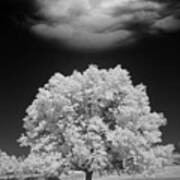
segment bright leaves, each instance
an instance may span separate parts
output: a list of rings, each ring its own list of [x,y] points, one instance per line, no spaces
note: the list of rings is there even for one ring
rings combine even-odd
[[[39,153],[59,153],[65,164],[59,163],[59,169],[80,170],[87,172],[92,172],[97,171],[101,173],[116,170],[119,172],[151,172],[158,167],[162,167],[170,159],[173,148],[172,146],[154,146],[161,141],[161,134],[159,127],[166,124],[166,120],[163,115],[152,111],[149,105],[149,99],[146,93],[146,89],[143,84],[134,86],[127,71],[118,66],[116,68],[107,70],[103,69],[99,69],[95,66],[90,66],[87,70],[82,73],[76,71],[70,76],[66,77],[59,73],[55,74],[44,87],[40,89],[34,101],[27,110],[27,115],[24,120],[24,126],[26,133],[20,139],[21,145],[30,146],[33,151]],[[130,158],[132,163],[127,163]],[[62,174],[63,170],[58,172]]]
[[[6,153],[0,150],[0,175],[1,177],[15,175],[13,174],[18,175],[22,174],[22,170],[20,165],[20,161],[22,160],[16,158],[15,156],[10,156]]]
[[[146,93],[146,89],[144,85],[133,85],[128,72],[119,66],[109,70],[103,69],[99,69],[95,66],[89,66],[89,68],[82,73],[75,71],[69,76],[64,76],[58,73],[51,77],[47,84],[42,88],[40,88],[36,98],[28,108],[26,117],[24,119],[25,134],[23,134],[19,140],[22,146],[29,146],[31,150],[29,155],[24,159],[19,161],[4,154],[1,155],[1,168],[4,161],[9,168],[8,162],[13,162],[10,164],[18,164],[22,173],[27,174],[42,174],[46,176],[52,176],[59,177],[71,171],[84,171],[87,175],[86,177],[94,172],[105,173],[111,173],[115,171],[127,173],[139,173],[152,174],[158,169],[170,163],[173,149],[172,145],[163,146],[157,145],[161,140],[161,134],[159,127],[166,124],[166,120],[162,113],[157,113],[152,111],[149,105],[149,99]],[[16,168],[11,167],[13,173]],[[0,169],[7,174],[7,170]]]

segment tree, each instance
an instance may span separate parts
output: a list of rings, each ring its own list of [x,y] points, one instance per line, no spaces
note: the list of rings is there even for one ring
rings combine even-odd
[[[40,176],[42,175],[46,177],[56,177],[63,171],[64,171],[63,167],[65,162],[62,160],[61,153],[55,152],[47,153],[43,152],[43,153],[32,152],[23,160],[21,168],[22,168],[23,175],[28,177],[35,176]]]
[[[12,176],[12,177],[20,175],[21,171],[20,162],[20,160],[14,156],[9,156],[7,153],[0,150],[0,177],[5,177]]]
[[[106,70],[104,69],[99,69],[92,64],[87,70],[82,73],[75,71],[69,76],[64,76],[60,73],[56,73],[43,88],[40,88],[36,98],[27,109],[27,115],[24,119],[24,127],[26,131],[19,140],[22,146],[30,146],[31,152],[42,153],[60,153],[61,159],[59,168],[61,169],[60,174],[70,170],[79,170],[85,172],[86,176],[86,180],[91,180],[93,172],[106,173],[110,173],[115,170],[119,173],[123,172],[130,173],[152,173],[155,169],[159,168],[168,163],[172,153],[173,145],[163,146],[158,145],[161,141],[161,134],[159,127],[166,124],[166,120],[162,113],[152,112],[149,103],[149,99],[146,93],[146,87],[142,84],[134,86],[127,70],[122,69],[120,65],[113,69]]]

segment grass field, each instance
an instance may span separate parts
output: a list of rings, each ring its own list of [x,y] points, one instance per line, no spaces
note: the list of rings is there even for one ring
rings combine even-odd
[[[133,176],[125,175],[118,176],[116,175],[112,175],[100,177],[96,175],[94,177],[93,175],[93,180],[180,180],[180,166],[174,165],[175,166],[170,166],[165,168],[164,170],[157,173],[155,178],[149,177],[150,178],[146,177],[146,178],[140,175]],[[76,172],[66,177],[62,178],[62,180],[85,180],[85,178],[84,173],[80,172]],[[45,180],[45,178],[39,177],[33,177],[35,178],[30,178],[26,179],[25,177],[25,180]],[[9,178],[1,177],[0,176],[0,180],[6,180]],[[10,178],[10,180],[13,180],[13,178]]]
[[[140,175],[132,176],[126,175],[116,176],[118,175],[113,175],[102,177],[94,176],[93,179],[96,180],[180,180],[180,166],[168,166],[170,167],[166,167],[164,170],[157,173],[155,178],[149,178],[147,177],[145,178]],[[73,173],[72,175],[65,178],[62,179],[64,180],[84,180],[84,174],[80,172],[76,173]]]

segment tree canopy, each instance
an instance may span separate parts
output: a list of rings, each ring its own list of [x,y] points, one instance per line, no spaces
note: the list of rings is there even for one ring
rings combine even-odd
[[[6,176],[10,176],[18,175],[23,172],[21,170],[20,160],[14,156],[11,156],[1,150],[0,151],[0,177]]]
[[[162,113],[153,112],[150,106],[149,99],[146,92],[146,87],[142,84],[134,85],[127,70],[122,69],[120,65],[111,69],[99,69],[96,65],[92,65],[82,73],[75,70],[70,76],[65,76],[57,72],[39,91],[34,100],[27,110],[27,114],[24,120],[25,135],[24,133],[19,140],[22,146],[30,146],[32,154],[56,153],[56,170],[61,174],[70,170],[80,170],[85,172],[87,176],[91,178],[92,173],[96,171],[100,173],[112,173],[115,169],[118,173],[123,172],[131,173],[138,172],[143,172],[148,173],[169,163],[173,149],[172,145],[163,146],[158,144],[162,142],[160,127],[166,125],[166,119]]]

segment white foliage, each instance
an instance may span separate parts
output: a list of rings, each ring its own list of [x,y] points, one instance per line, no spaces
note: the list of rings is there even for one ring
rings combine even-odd
[[[62,157],[60,153],[44,153],[38,154],[40,153],[31,152],[24,160],[22,164],[22,169],[24,174],[27,175],[33,175],[37,174],[38,175],[42,175],[48,177],[52,177],[57,176],[61,173],[63,166],[64,163],[65,165],[65,162]]]
[[[14,156],[10,156],[6,153],[0,150],[0,176],[13,175],[18,175],[22,173],[21,168],[20,160],[18,159]]]
[[[159,127],[166,124],[166,120],[163,115],[152,111],[149,105],[149,99],[147,95],[145,86],[141,84],[136,86],[133,85],[128,72],[119,66],[113,69],[106,70],[104,69],[99,69],[95,66],[90,66],[87,70],[82,73],[76,71],[70,76],[66,77],[59,73],[56,73],[43,88],[40,88],[35,100],[32,103],[27,110],[27,115],[24,119],[24,127],[26,132],[19,140],[23,146],[30,146],[32,151],[39,153],[37,154],[48,153],[47,158],[45,155],[37,156],[34,154],[30,155],[25,161],[28,171],[35,171],[34,167],[40,167],[39,171],[51,172],[52,174],[56,172],[61,173],[69,169],[74,170],[108,172],[113,169],[119,171],[125,171],[130,173],[135,172],[150,172],[168,163],[173,150],[171,146],[156,147],[155,144],[161,142],[161,134]],[[122,162],[124,167],[120,167]]]

